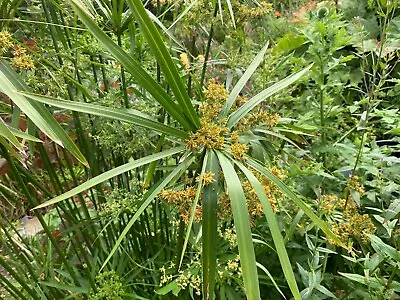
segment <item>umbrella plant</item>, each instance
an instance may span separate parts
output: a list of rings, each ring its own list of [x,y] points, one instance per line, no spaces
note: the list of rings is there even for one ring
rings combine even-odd
[[[268,47],[264,46],[229,93],[223,85],[211,80],[194,99],[190,95],[163,36],[153,21],[155,17],[147,11],[140,0],[126,0],[130,12],[158,64],[168,88],[155,79],[142,67],[141,63],[128,53],[96,24],[94,8],[84,1],[70,0],[70,4],[80,20],[108,53],[114,57],[144,91],[147,98],[157,102],[170,117],[169,122],[162,122],[142,112],[127,108],[112,108],[88,102],[65,100],[31,93],[5,62],[0,64],[0,88],[31,120],[41,130],[72,153],[80,162],[87,164],[86,159],[53,118],[43,104],[62,109],[125,122],[154,131],[160,135],[160,142],[154,153],[129,162],[98,175],[60,195],[36,206],[35,210],[61,204],[70,198],[124,173],[149,165],[145,177],[145,183],[154,182],[144,193],[138,206],[117,237],[108,254],[102,261],[102,268],[106,268],[116,254],[122,255],[121,245],[137,221],[154,202],[161,199],[173,206],[180,212],[181,223],[186,232],[182,237],[182,246],[178,254],[178,268],[182,262],[194,222],[201,222],[202,272],[202,294],[204,299],[214,299],[216,289],[217,229],[222,210],[231,215],[236,232],[245,293],[248,299],[260,299],[259,281],[251,228],[252,211],[250,206],[255,205],[266,217],[285,278],[295,299],[301,299],[292,268],[275,214],[273,190],[281,193],[291,200],[332,240],[337,240],[325,223],[318,218],[305,202],[296,195],[282,180],[278,171],[268,166],[254,154],[262,148],[260,141],[264,140],[268,134],[285,138],[272,130],[280,117],[259,108],[269,97],[279,92],[306,74],[311,66],[276,83],[249,99],[240,95],[243,88],[263,59]],[[157,162],[175,159],[178,163],[158,181],[152,181]],[[18,143],[11,131],[0,123],[3,137],[16,147]],[[77,291],[82,284],[78,279],[74,279]],[[28,286],[24,287],[32,296],[36,293]],[[124,13],[124,7],[118,10]],[[2,138],[2,144],[8,143]]]

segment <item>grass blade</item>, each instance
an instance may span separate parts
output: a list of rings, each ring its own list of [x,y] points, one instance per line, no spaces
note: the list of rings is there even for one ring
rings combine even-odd
[[[226,0],[229,12],[234,28],[236,28],[235,19],[234,15],[233,10],[232,4],[230,0]]]
[[[203,298],[208,299],[214,299],[215,280],[217,261],[217,248],[216,244],[217,238],[217,216],[218,194],[218,171],[219,173],[218,159],[216,155],[213,151],[207,151],[206,172],[212,172],[213,174],[214,181],[204,187],[202,207],[202,244],[203,252],[202,250],[203,270]]]
[[[224,175],[233,212],[234,224],[236,230],[238,246],[239,250],[240,262],[242,268],[243,278],[247,299],[252,300],[260,300],[260,295],[258,277],[256,262],[250,226],[250,220],[246,203],[246,198],[238,176],[231,161],[224,155],[220,152],[217,152],[218,159]]]
[[[85,25],[95,37],[103,46],[106,49],[118,60],[128,73],[129,73],[134,77],[139,85],[149,92],[160,105],[176,120],[187,130],[192,130],[196,128],[185,118],[182,110],[171,98],[165,91],[142,67],[140,63],[127,53],[112,40],[106,33],[101,30],[93,20],[92,16],[89,15],[83,4],[78,0],[71,0],[72,6],[75,11]]]
[[[49,111],[42,105],[33,101],[27,99],[16,91],[21,90],[27,90],[26,85],[22,82],[17,74],[6,64],[2,61],[0,61],[0,90],[8,96],[32,121],[37,127],[51,139],[59,145],[64,147],[82,163],[86,166],[89,167],[88,163],[83,155],[61,126],[53,117]]]
[[[203,184],[201,180],[198,184],[196,191],[195,199],[192,206],[189,222],[187,226],[186,234],[182,249],[181,256],[179,263],[179,268],[178,266],[179,270],[182,264],[189,239],[193,222],[194,221],[195,213],[197,206],[199,198],[200,200],[201,193],[203,189]],[[205,173],[208,159],[207,155],[204,157],[202,169],[200,175],[201,176]]]
[[[43,141],[29,134],[22,131],[16,129],[12,127],[8,127],[8,128],[11,132],[11,133],[17,137],[22,138],[22,139],[34,142],[43,143]]]
[[[60,195],[48,201],[47,201],[36,207],[34,209],[42,208],[60,202],[86,190],[103,182],[114,177],[131,170],[150,163],[157,160],[182,152],[185,148],[182,146],[174,148],[142,158],[115,168],[95,177],[76,187],[63,194]]]
[[[237,97],[247,82],[253,74],[259,65],[263,60],[264,56],[269,45],[269,41],[266,44],[257,55],[253,60],[252,62],[236,84],[229,95],[227,100],[222,109],[221,113],[222,117],[226,117],[227,116]]]
[[[200,126],[200,120],[192,104],[188,94],[186,91],[186,87],[184,83],[181,79],[175,63],[173,61],[165,45],[159,32],[149,16],[146,12],[141,0],[127,0],[136,21],[138,23],[142,33],[148,43],[150,48],[155,56],[165,77],[173,92],[177,101],[181,107],[186,117],[196,129]]]
[[[5,138],[13,145],[18,149],[22,151],[23,147],[21,143],[19,142],[15,136],[10,130],[9,128],[1,118],[0,119],[0,135],[1,135]]]
[[[296,281],[292,266],[289,259],[285,246],[283,238],[280,231],[279,226],[272,208],[267,196],[262,185],[253,174],[253,173],[242,164],[238,162],[236,162],[237,165],[247,178],[254,189],[263,207],[263,210],[266,217],[277,252],[286,280],[293,295],[294,299],[301,300],[300,293]]]
[[[325,222],[318,217],[310,208],[307,204],[302,201],[288,186],[275,176],[266,168],[262,165],[254,160],[248,159],[248,165],[249,165],[264,175],[278,187],[280,191],[290,198],[295,204],[299,206],[310,219],[331,239],[335,241],[339,245],[343,245],[336,236],[337,235],[333,234]]]
[[[246,103],[243,105],[236,111],[230,115],[227,124],[228,128],[232,128],[236,124],[252,110],[256,106],[267,98],[280,91],[296,81],[307,73],[313,65],[311,65],[297,73],[293,74],[278,82],[258,94],[252,98]]]
[[[168,175],[157,185],[154,186],[151,190],[147,192],[143,199],[145,199],[139,209],[137,210],[132,218],[121,233],[114,246],[107,258],[104,262],[101,268],[102,269],[104,268],[118,249],[127,234],[136,221],[148,206],[151,203],[161,190],[165,188],[170,182],[172,180],[178,175],[183,173],[190,165],[194,160],[194,156],[190,155],[180,164]]]
[[[36,101],[57,107],[90,114],[113,119],[134,124],[138,126],[147,128],[162,133],[184,139],[189,138],[189,135],[183,131],[156,121],[151,117],[139,111],[131,109],[115,109],[108,107],[95,104],[78,102],[69,101],[28,93],[21,93],[25,96]]]

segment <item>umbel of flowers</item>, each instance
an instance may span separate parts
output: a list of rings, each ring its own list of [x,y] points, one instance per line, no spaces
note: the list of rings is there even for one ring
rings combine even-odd
[[[358,240],[363,243],[368,243],[369,239],[368,235],[375,233],[376,228],[368,214],[362,214],[359,212],[355,201],[349,193],[349,199],[341,199],[336,195],[333,194],[329,195],[322,195],[318,204],[319,208],[329,220],[329,223],[333,231],[343,245],[347,245],[350,249],[353,243]],[[352,190],[356,192],[361,196],[365,193],[365,188],[361,185],[357,176],[352,175],[346,188],[346,190]],[[330,243],[337,244],[333,241],[329,240]]]
[[[10,48],[13,48],[12,55],[13,53],[13,57],[11,61],[13,67],[17,70],[30,70],[35,67],[34,62],[31,56],[26,53],[27,49],[21,46],[13,44],[12,36],[9,32],[5,31],[0,31],[0,55],[4,55],[8,52]]]
[[[265,111],[260,110],[251,114],[239,122],[234,130],[230,130],[226,125],[227,119],[218,117],[228,97],[228,93],[223,86],[213,79],[209,82],[208,87],[204,92],[205,100],[200,104],[199,109],[201,116],[201,127],[195,132],[190,133],[190,138],[186,142],[186,148],[194,152],[199,152],[205,149],[224,150],[229,152],[235,159],[243,162],[248,159],[249,145],[240,138],[240,135],[245,133],[253,127],[262,125],[268,128],[275,126],[279,119],[279,115],[275,114],[272,115]],[[182,219],[185,223],[189,222],[193,204],[196,199],[196,187],[190,185],[180,190],[170,189],[161,191],[159,196],[163,201],[176,207]],[[263,214],[262,206],[254,189],[244,176],[240,176],[247,201],[248,210],[250,215],[253,219]],[[263,175],[255,171],[254,174],[261,183],[274,211],[277,211],[277,204],[282,195],[279,189]],[[232,212],[228,194],[224,192],[220,193],[218,216],[222,220],[231,218]],[[197,177],[196,182],[202,181],[203,185],[212,183],[214,174],[210,173],[205,173]],[[195,211],[194,220],[197,222],[201,222],[202,211],[201,194]],[[233,106],[232,110],[236,109],[247,102],[247,98],[239,96]],[[285,175],[278,168],[274,167],[269,170],[280,179],[284,179]]]

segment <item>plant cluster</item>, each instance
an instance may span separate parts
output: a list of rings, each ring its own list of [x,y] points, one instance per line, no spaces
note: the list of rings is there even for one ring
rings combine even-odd
[[[2,0],[0,8],[0,299],[318,299],[397,299],[400,294],[399,261],[400,168],[399,65],[400,10],[398,1],[369,0],[355,1],[188,1],[92,0],[44,1]]]

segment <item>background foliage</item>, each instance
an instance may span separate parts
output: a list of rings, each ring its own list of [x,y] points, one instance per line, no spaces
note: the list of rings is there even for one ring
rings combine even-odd
[[[0,230],[0,298],[11,299],[284,299],[397,299],[400,292],[398,215],[400,211],[399,80],[398,66],[400,18],[398,1],[373,0],[365,1],[253,1],[227,0],[223,1],[57,0],[3,0],[0,4]]]

